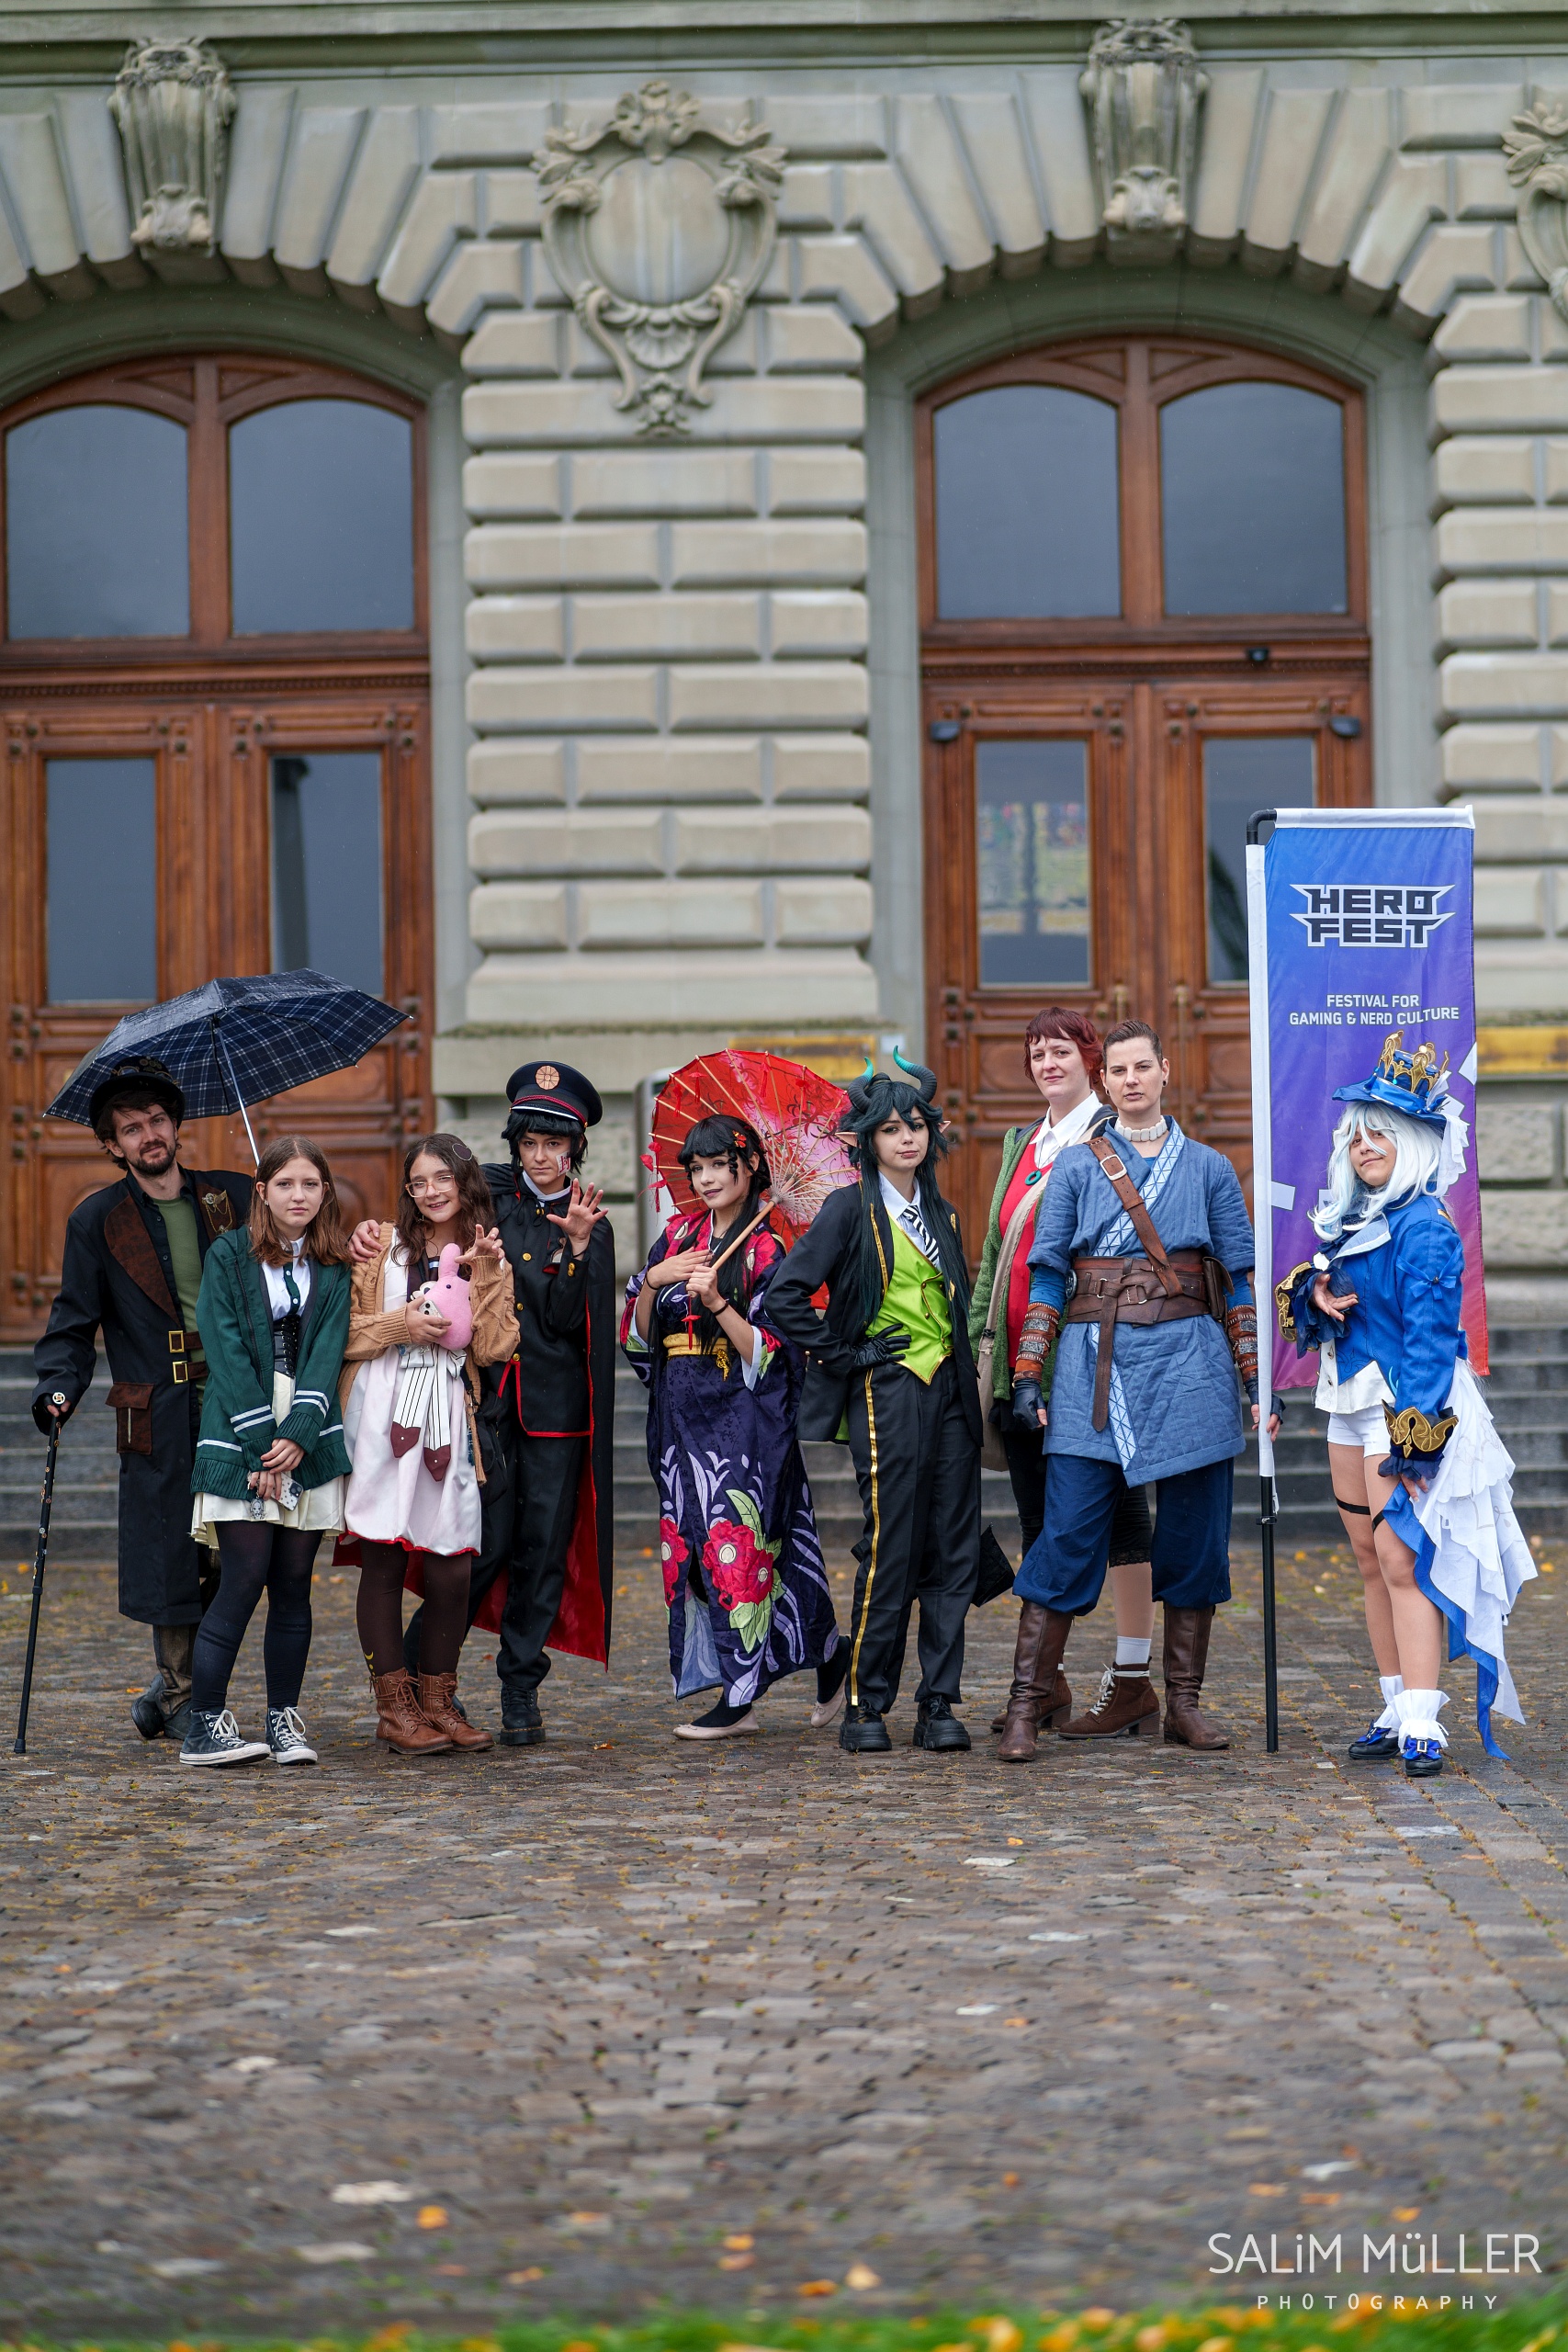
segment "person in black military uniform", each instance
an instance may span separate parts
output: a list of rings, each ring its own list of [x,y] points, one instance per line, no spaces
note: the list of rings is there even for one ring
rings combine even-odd
[[[508,1080],[510,1165],[484,1167],[513,1282],[520,1344],[509,1363],[487,1369],[479,1421],[484,1455],[483,1533],[470,1587],[469,1621],[497,1630],[504,1745],[536,1745],[546,1736],[536,1697],[552,1649],[607,1663],[612,1615],[613,1401],[617,1313],[614,1239],[600,1192],[579,1180],[588,1132],[604,1115],[599,1095],[585,1076],[563,1063],[542,1061],[520,1067]],[[406,1649],[418,1643],[418,1611],[407,1628]]]
[[[74,1208],[66,1226],[61,1287],[33,1355],[38,1382],[31,1412],[41,1432],[68,1419],[94,1380],[96,1332],[101,1329],[112,1381],[106,1402],[116,1411],[118,1453],[118,1595],[120,1614],[152,1626],[158,1673],[130,1711],[143,1737],[184,1736],[189,1726],[191,1660],[197,1625],[218,1584],[218,1560],[191,1536],[191,1477],[204,1363],[197,1330],[197,1300],[206,1252],[218,1235],[246,1224],[252,1179],[231,1170],[188,1171],[177,1160],[185,1097],[162,1064],[141,1057],[117,1067],[95,1090],[89,1109],[93,1129],[123,1175]]]

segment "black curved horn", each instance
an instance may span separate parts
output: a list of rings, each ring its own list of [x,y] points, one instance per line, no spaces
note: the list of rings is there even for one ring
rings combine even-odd
[[[899,1068],[918,1082],[922,1098],[929,1102],[934,1099],[938,1082],[936,1073],[923,1066],[908,1061],[895,1046],[893,1057]]]
[[[863,1074],[847,1083],[845,1090],[851,1110],[857,1117],[864,1113],[868,1105],[870,1089],[877,1075],[874,1062],[867,1057]]]

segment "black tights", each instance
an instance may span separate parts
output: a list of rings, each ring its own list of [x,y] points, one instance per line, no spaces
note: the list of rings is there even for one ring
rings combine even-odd
[[[264,1657],[268,1707],[276,1709],[298,1706],[312,1632],[310,1593],[312,1565],[321,1536],[247,1520],[220,1521],[218,1528],[220,1576],[218,1592],[196,1633],[192,1674],[192,1703],[198,1712],[219,1712],[226,1705],[229,1682],[241,1645],[265,1589],[267,1598]]]
[[[356,1621],[362,1649],[377,1678],[398,1671],[404,1667],[402,1605],[405,1571],[412,1558],[423,1564],[424,1605],[421,1617],[419,1670],[425,1675],[455,1673],[468,1625],[468,1606],[473,1555],[468,1553],[452,1555],[406,1551],[402,1546],[361,1542],[361,1576],[356,1602]]]

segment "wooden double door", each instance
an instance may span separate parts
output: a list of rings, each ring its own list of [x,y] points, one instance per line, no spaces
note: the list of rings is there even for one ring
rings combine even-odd
[[[387,997],[411,1017],[357,1065],[269,1101],[251,1114],[259,1142],[297,1128],[321,1143],[351,1215],[391,1213],[404,1138],[428,1128],[431,986],[427,694],[422,679],[344,684],[297,676],[224,692],[209,680],[85,685],[6,699],[6,873],[0,902],[10,1037],[3,1086],[11,1159],[4,1209],[0,1336],[15,1342],[36,1334],[57,1283],[64,1224],[73,1206],[115,1174],[91,1131],[42,1114],[78,1061],[136,1004],[167,999],[214,976],[317,966]],[[189,1165],[252,1166],[243,1124],[235,1117],[191,1123],[182,1154]]]
[[[1109,670],[1086,676],[928,677],[926,692],[927,1046],[961,1141],[948,1170],[972,1252],[977,1254],[1007,1128],[1040,1115],[1041,1100],[1027,1077],[1022,1035],[1032,1015],[1052,1002],[1084,1010],[1101,1028],[1133,1016],[1159,1030],[1172,1068],[1169,1103],[1189,1132],[1224,1150],[1250,1182],[1249,1044],[1242,852],[1247,816],[1276,805],[1345,805],[1370,798],[1365,670],[1353,663],[1338,673],[1269,677]]]

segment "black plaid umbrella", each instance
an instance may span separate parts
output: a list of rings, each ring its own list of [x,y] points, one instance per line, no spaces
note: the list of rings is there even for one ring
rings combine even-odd
[[[122,1062],[144,1056],[157,1059],[184,1093],[189,1117],[227,1115],[332,1071],[351,1066],[407,1016],[382,1001],[310,968],[276,974],[218,978],[165,1003],[129,1015],[79,1065],[44,1114],[89,1125],[93,1091]]]

